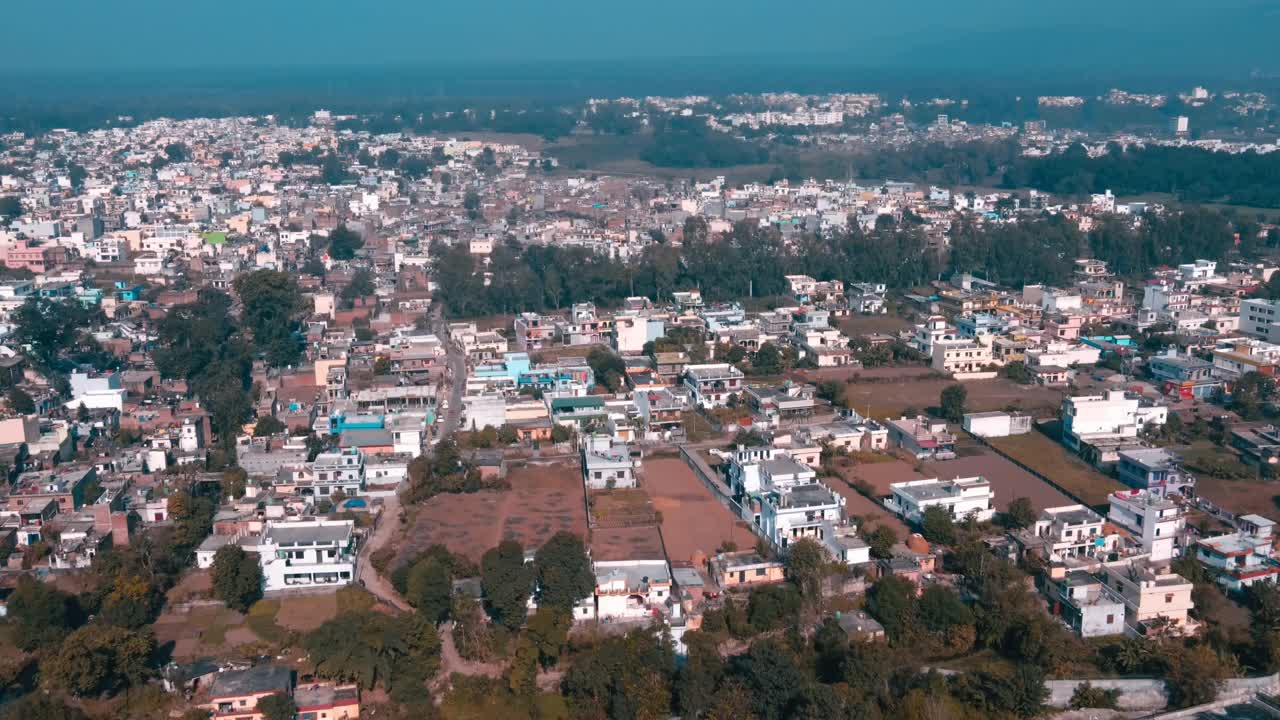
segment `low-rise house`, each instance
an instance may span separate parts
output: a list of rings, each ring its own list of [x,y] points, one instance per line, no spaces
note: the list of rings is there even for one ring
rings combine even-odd
[[[990,520],[994,515],[994,493],[988,481],[981,476],[949,480],[929,479],[890,484],[891,496],[884,501],[885,506],[892,512],[913,523],[921,523],[926,510],[931,507],[942,507],[953,519],[960,520],[971,516],[980,522]]]
[[[922,416],[912,418],[904,417],[887,422],[888,440],[892,447],[900,448],[919,459],[951,459],[955,457],[955,438],[948,430],[944,421],[930,419]]]
[[[744,374],[728,362],[685,366],[685,384],[689,387],[693,402],[706,409],[710,409],[726,405],[730,397],[738,394],[744,387]]]
[[[1120,481],[1133,488],[1147,491],[1162,497],[1171,494],[1189,495],[1195,484],[1195,478],[1182,468],[1181,459],[1171,451],[1161,448],[1132,448],[1118,451],[1119,460],[1117,464],[1118,477]]]
[[[1212,363],[1192,355],[1177,355],[1174,349],[1167,354],[1153,357],[1147,361],[1147,367],[1165,395],[1183,399],[1206,399],[1222,386],[1222,381],[1214,376]]]
[[[1135,560],[1104,564],[1103,571],[1105,580],[1122,598],[1126,608],[1126,620],[1130,626],[1141,629],[1149,627],[1158,622],[1163,625],[1185,630],[1191,623],[1187,613],[1195,607],[1192,598],[1193,583],[1171,570],[1167,562],[1154,563],[1144,559]]]
[[[763,418],[769,424],[776,426],[785,422],[793,422],[812,417],[816,408],[815,389],[809,385],[788,383],[778,387],[754,385],[745,387],[745,396],[748,404],[752,411]]]
[[[297,687],[294,691],[293,697],[296,708],[296,720],[355,720],[360,717],[360,694],[358,685],[337,685],[330,683],[313,683]]]
[[[268,696],[278,694],[290,694],[293,688],[293,672],[287,667],[275,665],[261,665],[242,670],[230,670],[217,674],[210,685],[208,699],[199,706],[208,711],[218,720],[264,720],[264,715],[256,709],[258,701]]]
[[[1082,570],[1075,570],[1065,574],[1061,579],[1049,581],[1045,589],[1053,609],[1068,627],[1081,637],[1086,638],[1123,634],[1127,608],[1121,595],[1092,573]]]
[[[607,435],[598,434],[589,436],[583,444],[582,455],[584,482],[589,489],[598,490],[635,487],[637,483],[637,469],[639,462],[632,450],[626,443],[617,442]]]
[[[710,560],[711,575],[721,588],[728,588],[769,583],[785,581],[785,567],[782,562],[761,557],[753,551],[738,551],[718,554]]]
[[[1114,551],[1119,539],[1116,534],[1106,532],[1105,523],[1102,517],[1084,505],[1071,505],[1044,509],[1034,525],[1013,535],[1015,539],[1022,547],[1024,552],[1034,553],[1053,563],[1077,562],[1086,559],[1102,560]]]
[[[1032,417],[1023,413],[994,411],[979,413],[968,413],[963,416],[963,429],[972,435],[983,437],[1005,437],[1030,432],[1032,424]]]
[[[1238,591],[1260,582],[1273,583],[1280,574],[1280,564],[1275,557],[1274,521],[1254,514],[1237,517],[1237,532],[1199,540],[1196,545],[1196,558],[1214,574],[1218,582],[1228,590]]]
[[[594,562],[596,581],[596,616],[602,620],[617,619],[639,619],[665,612],[665,605],[672,592],[672,579],[665,560],[623,560]]]
[[[1280,429],[1272,425],[1257,425],[1248,427],[1232,428],[1231,445],[1241,452],[1243,459],[1247,462],[1258,465],[1273,465],[1280,461]]]
[[[1109,497],[1109,509],[1107,519],[1133,534],[1143,553],[1151,560],[1157,562],[1174,559],[1181,551],[1182,537],[1185,531],[1185,516],[1181,505],[1161,495],[1143,490],[1114,491]]]

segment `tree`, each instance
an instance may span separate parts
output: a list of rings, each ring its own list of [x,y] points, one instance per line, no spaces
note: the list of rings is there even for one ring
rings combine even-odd
[[[240,612],[247,612],[250,606],[262,597],[263,576],[257,559],[243,550],[238,544],[228,544],[219,549],[215,554],[212,567],[211,576],[212,589],[214,597],[222,601],[230,608]]]
[[[716,640],[707,633],[700,631],[690,631],[683,637],[688,651],[686,662],[678,669],[674,684],[676,695],[676,707],[682,716],[692,718],[698,717],[710,707],[713,701],[716,688],[721,682],[725,674],[724,662],[719,652]]]
[[[357,251],[363,247],[364,241],[360,234],[351,230],[345,225],[339,225],[329,232],[329,254],[332,259],[342,261],[353,259]]]
[[[1034,378],[1024,361],[1016,360],[1008,363],[1001,368],[1000,372],[1001,376],[1020,384],[1027,385],[1031,384]]]
[[[254,346],[259,351],[265,353],[268,364],[276,368],[296,364],[301,356],[301,342],[296,333],[298,320],[304,307],[300,292],[293,277],[285,272],[265,269],[241,275],[234,280],[235,290],[243,305],[242,318],[245,325],[252,333]]]
[[[755,716],[761,720],[780,720],[787,716],[787,710],[796,694],[804,684],[804,678],[796,658],[777,640],[771,638],[754,642],[746,654],[732,658],[730,662],[731,673],[743,682],[751,697],[751,706]]]
[[[950,511],[942,506],[934,505],[926,508],[922,516],[921,525],[921,532],[926,541],[947,545],[954,543],[955,535],[954,523]]]
[[[90,720],[88,716],[79,708],[67,703],[63,697],[39,692],[34,692],[25,695],[0,710],[0,720]]]
[[[955,384],[944,389],[940,396],[940,408],[943,418],[951,422],[961,422],[966,411],[967,391],[963,385]]]
[[[367,690],[379,685],[391,690],[394,700],[400,701],[404,693],[420,696],[425,680],[434,675],[439,666],[440,641],[434,626],[417,615],[409,614],[393,617],[371,610],[344,613],[324,623],[303,638],[301,644],[308,654],[317,675],[340,681],[357,683]]]
[[[12,387],[8,395],[8,400],[11,410],[17,413],[25,415],[33,414],[36,410],[35,404],[33,398],[19,387]]]
[[[8,621],[15,626],[14,641],[20,650],[28,651],[56,644],[77,624],[78,609],[72,596],[44,582],[39,581],[28,575],[24,575],[19,578],[16,586],[8,601]]]
[[[886,559],[892,556],[891,549],[898,540],[896,534],[892,528],[886,525],[880,525],[866,534],[865,538],[869,545],[872,556],[881,559]]]
[[[1037,514],[1030,498],[1024,497],[1017,497],[1012,500],[1004,515],[1005,524],[1012,529],[1022,529],[1030,526],[1037,520]]]
[[[787,547],[784,562],[787,575],[804,597],[812,600],[821,597],[821,584],[828,561],[828,552],[815,541],[809,538],[803,538],[792,543]]]
[[[0,220],[11,220],[20,217],[23,212],[21,201],[21,197],[16,195],[0,196]]]
[[[1226,669],[1220,659],[1208,645],[1198,645],[1190,648],[1171,647],[1166,650],[1165,657],[1166,672],[1165,677],[1169,687],[1171,703],[1177,707],[1190,707],[1208,703],[1216,699],[1221,683],[1227,676]]]
[[[551,436],[552,442],[557,444],[567,442],[571,437],[571,431],[566,427],[557,423],[552,429]]]
[[[427,558],[414,564],[409,572],[406,584],[406,600],[417,609],[423,617],[434,624],[446,620],[452,608],[452,574],[447,566],[433,558]]]
[[[105,624],[90,624],[74,632],[66,638],[58,649],[42,663],[42,679],[47,685],[81,697],[115,692],[123,687],[140,684],[147,674],[147,662],[154,648],[154,638],[149,631],[133,631]]]
[[[524,562],[524,549],[518,541],[508,539],[484,554],[481,564],[481,581],[486,603],[486,608],[493,619],[509,629],[519,628],[524,622],[527,614],[527,602],[533,582],[533,574]]]
[[[583,598],[590,597],[595,587],[595,576],[582,539],[573,533],[562,531],[552,536],[537,552],[534,563],[539,606],[548,606],[571,610],[576,603]]]
[[[294,720],[298,708],[291,696],[285,693],[277,693],[258,699],[256,706],[257,712],[261,714],[265,720]]]
[[[555,665],[568,641],[568,634],[572,624],[572,614],[568,609],[554,606],[540,606],[528,622],[526,633],[536,650],[539,663],[544,667]]]
[[[347,286],[342,289],[341,297],[345,300],[350,301],[373,294],[376,289],[373,279],[372,274],[366,269],[361,268],[353,274],[350,281]]]
[[[894,575],[888,575],[879,579],[868,592],[868,610],[885,628],[886,634],[893,643],[901,643],[914,632],[917,613],[915,586],[911,581]]]
[[[264,415],[259,418],[256,423],[254,429],[253,437],[267,437],[284,432],[288,429],[284,423],[272,415]]]

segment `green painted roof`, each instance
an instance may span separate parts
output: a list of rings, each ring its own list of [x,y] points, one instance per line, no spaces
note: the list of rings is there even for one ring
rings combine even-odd
[[[227,234],[224,232],[207,232],[202,235],[205,242],[216,245],[225,243],[227,239]]]

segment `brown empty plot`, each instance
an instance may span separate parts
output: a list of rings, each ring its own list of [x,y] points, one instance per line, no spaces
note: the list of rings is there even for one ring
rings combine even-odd
[[[643,560],[666,560],[662,537],[655,525],[620,528],[594,528],[591,532],[590,546],[592,559],[598,561]]]
[[[621,489],[591,493],[589,500],[590,509],[589,520],[593,528],[613,528],[642,526],[651,526],[655,524],[654,508],[647,493],[639,489]]]
[[[1108,495],[1115,490],[1127,489],[1123,484],[1099,472],[1071,453],[1063,446],[1038,431],[1033,431],[1022,435],[989,439],[990,444],[1080,498],[1087,504],[1092,506],[1106,504]]]
[[[1280,517],[1280,482],[1267,482],[1256,480],[1231,480],[1202,475],[1197,477],[1195,491],[1197,495],[1207,499],[1222,508],[1237,515],[1253,513],[1272,518]]]
[[[644,485],[655,508],[662,516],[661,527],[669,558],[673,562],[690,561],[697,552],[710,557],[726,541],[731,541],[743,549],[753,547],[757,538],[745,524],[711,495],[711,491],[700,482],[683,460],[677,457],[645,458],[644,465]]]
[[[512,489],[504,491],[485,491],[469,494],[440,494],[412,510],[413,523],[401,552],[402,559],[438,542],[453,551],[478,561],[485,552],[506,538],[515,538],[528,550],[536,549],[556,532],[567,531],[586,537],[586,520],[581,475],[577,465],[569,463],[531,464],[512,467],[507,475]]]
[[[803,371],[801,375],[808,381],[837,380],[846,381],[845,395],[853,409],[876,418],[898,418],[907,407],[921,410],[939,405],[941,391],[958,381],[935,374],[923,366],[880,368],[859,371],[842,368]],[[1013,406],[1037,417],[1055,416],[1060,406],[1062,394],[1059,390],[1037,386],[1023,386],[1002,378],[987,380],[975,380],[962,383],[967,392],[967,411],[972,412],[994,411]],[[857,373],[859,381],[847,383]]]
[[[1005,511],[1012,500],[1018,497],[1028,497],[1036,509],[1077,504],[1074,500],[1034,475],[995,453],[988,450],[980,454],[951,460],[924,463],[923,468],[927,476],[945,480],[957,478],[981,476],[989,481],[995,494],[994,504],[997,510]]]

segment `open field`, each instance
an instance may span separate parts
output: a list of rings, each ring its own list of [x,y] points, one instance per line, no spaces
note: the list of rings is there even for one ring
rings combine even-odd
[[[1120,482],[1099,472],[1071,453],[1063,446],[1040,432],[1034,431],[1022,435],[989,439],[992,445],[1053,481],[1082,499],[1091,506],[1105,504],[1109,493],[1126,488]]]
[[[896,335],[900,331],[908,328],[912,325],[902,318],[894,314],[872,315],[851,314],[845,317],[839,318],[838,324],[841,331],[850,338],[876,333]]]
[[[488,550],[507,537],[518,539],[527,550],[536,548],[557,532],[567,530],[585,538],[587,525],[580,471],[576,463],[557,462],[546,464],[529,463],[512,467],[507,475],[512,489],[504,491],[483,491],[471,494],[440,494],[411,511],[412,525],[400,550],[400,559],[411,556],[438,542],[476,562]]]
[[[646,457],[643,466],[643,482],[655,508],[661,515],[661,527],[669,559],[674,562],[690,561],[697,552],[709,557],[726,541],[732,541],[741,549],[753,547],[757,539],[747,526],[711,495],[711,491],[702,484],[680,457]]]
[[[1273,518],[1280,515],[1280,482],[1275,481],[1222,479],[1200,474],[1197,478],[1195,490],[1196,495],[1207,499],[1224,509],[1237,515],[1253,513]]]
[[[592,559],[598,561],[643,560],[665,559],[666,557],[660,533],[656,525],[644,525],[640,526],[605,528],[593,528],[591,532],[590,545]]]
[[[1028,497],[1037,511],[1045,508],[1077,504],[1072,499],[1057,489],[1003,457],[983,447],[980,453],[960,457],[950,460],[924,463],[923,468],[926,476],[947,479],[981,476],[989,481],[995,494],[994,505],[998,511],[1005,511],[1013,499],[1020,497]]]
[[[653,506],[647,493],[641,489],[619,489],[610,491],[595,491],[589,495],[589,518],[592,528],[612,528],[633,527],[645,525],[654,525],[656,521]]]
[[[877,418],[898,418],[904,409],[911,407],[921,410],[938,405],[941,392],[957,381],[937,374],[922,366],[910,366],[862,370],[839,368],[801,371],[796,374],[810,383],[833,379],[846,382],[846,396],[856,411]],[[1038,417],[1056,416],[1061,403],[1062,394],[1059,390],[1037,386],[1023,386],[1002,378],[968,381],[962,383],[968,393],[967,408],[970,412],[995,411],[1013,407]],[[858,380],[848,383],[856,375]]]

